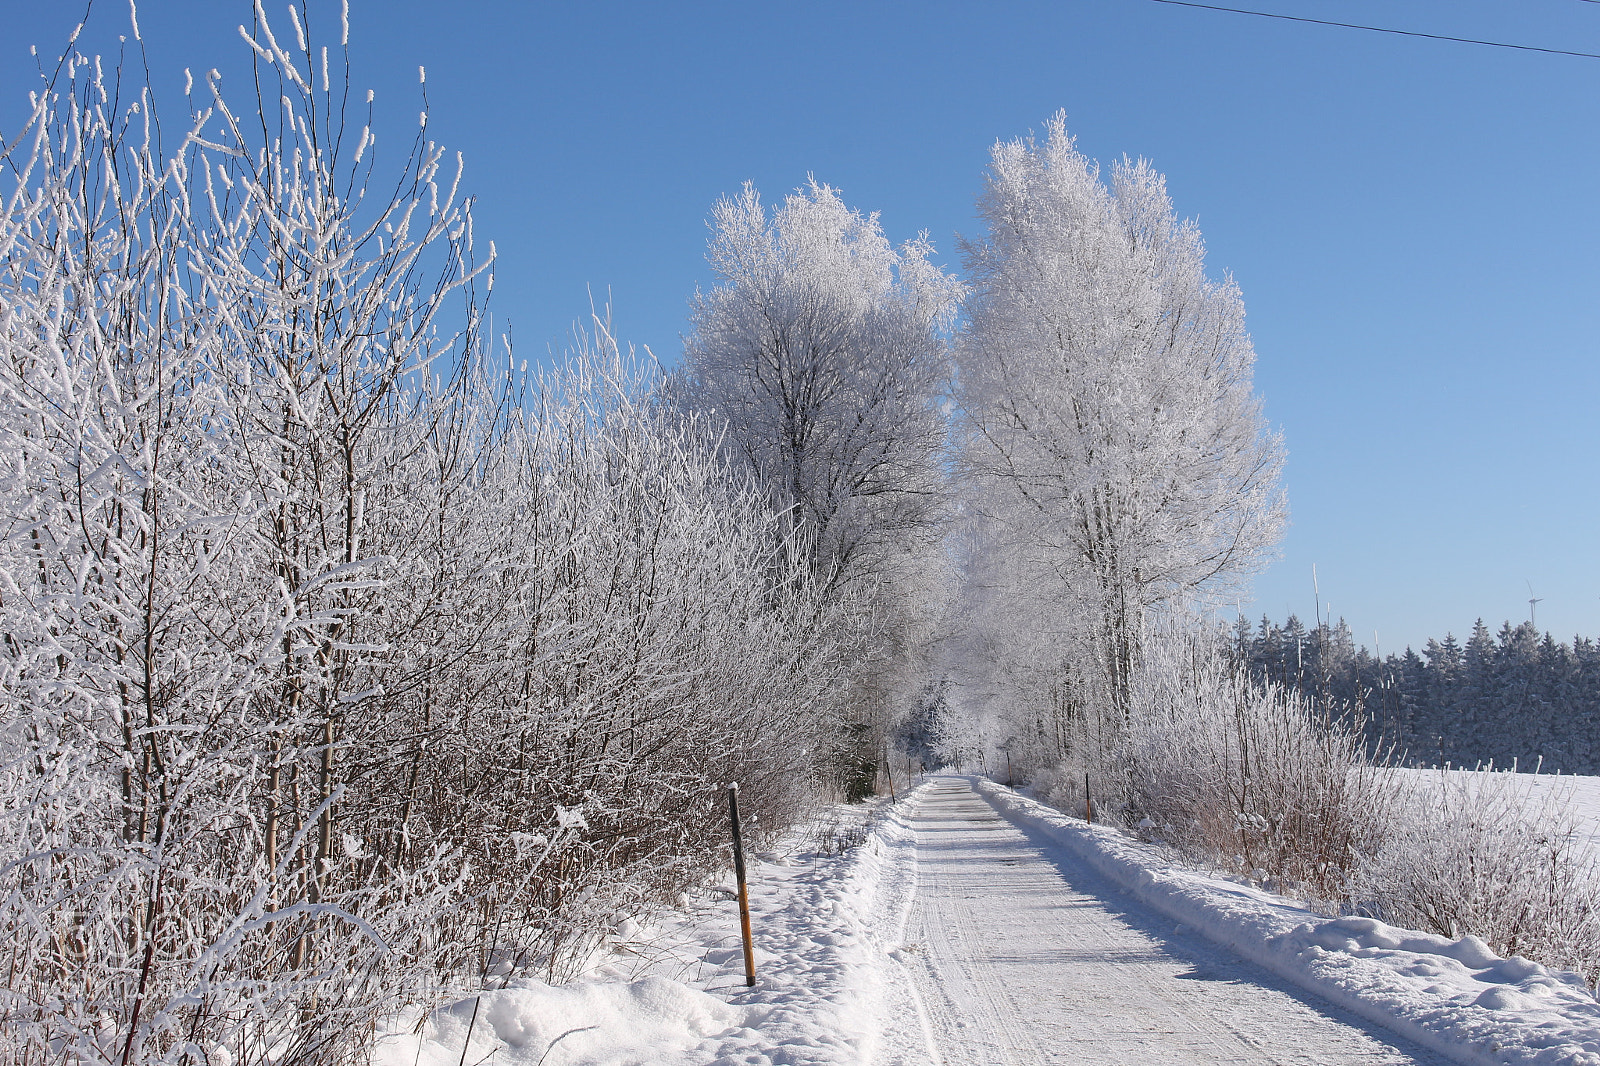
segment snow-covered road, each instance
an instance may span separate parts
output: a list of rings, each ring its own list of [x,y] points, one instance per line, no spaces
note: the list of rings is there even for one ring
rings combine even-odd
[[[1255,886],[1185,867],[1166,849],[1075,818],[984,779],[938,774],[901,793],[900,801],[835,808],[749,859],[759,984],[746,989],[730,881],[706,887],[692,907],[648,928],[620,924],[582,980],[555,987],[525,975],[394,1017],[373,1058],[378,1066],[716,1066],[1012,1066],[1057,1062],[1085,1066],[1203,1066],[1217,1064],[1600,1066],[1600,1010],[1580,975],[1553,972],[1519,957],[1500,958],[1470,934],[1454,940],[1392,927],[1368,917],[1325,918]]]
[[[1049,1063],[1157,1065],[1168,1064],[1441,1064],[1445,1060],[1300,991],[1138,904],[1047,840],[1031,837],[1006,820],[962,778],[946,777],[921,788],[905,813],[916,834],[917,884],[900,957],[921,1000],[921,1010],[903,1011],[892,1027],[885,1060],[906,1066],[929,1062],[929,1042],[945,1066],[1002,1066]]]

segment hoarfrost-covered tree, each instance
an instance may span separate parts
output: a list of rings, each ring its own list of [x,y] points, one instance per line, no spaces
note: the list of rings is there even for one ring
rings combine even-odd
[[[685,368],[692,401],[715,422],[726,424],[729,447],[747,461],[817,568],[834,583],[883,568],[888,550],[930,526],[944,498],[939,462],[945,427],[935,401],[946,379],[948,358],[941,330],[950,322],[960,284],[928,261],[933,247],[921,236],[896,249],[883,234],[876,218],[848,208],[834,189],[813,181],[769,215],[752,186],[714,206],[708,258],[720,284],[694,298],[692,334],[686,339]]]
[[[962,246],[973,289],[957,348],[960,404],[968,421],[963,457],[975,512],[998,525],[1027,576],[1021,580],[1058,590],[1057,608],[1073,622],[1067,641],[1087,682],[1075,683],[1069,713],[1085,715],[1091,706],[1125,714],[1147,611],[1230,585],[1262,564],[1279,535],[1285,516],[1278,480],[1284,451],[1266,425],[1251,380],[1254,356],[1239,292],[1231,279],[1209,280],[1199,230],[1175,216],[1163,179],[1146,161],[1119,161],[1107,182],[1073,144],[1060,112],[1049,121],[1045,141],[1018,140],[997,144],[978,209],[987,232]]]
[[[942,463],[947,425],[938,403],[950,369],[945,338],[962,286],[931,263],[932,247],[923,235],[897,248],[886,239],[876,217],[848,208],[836,190],[812,181],[769,214],[752,186],[715,204],[708,257],[719,284],[695,297],[681,385],[686,405],[722,434],[725,449],[746,464],[782,519],[781,537],[807,564],[828,596],[855,602],[856,667],[848,687],[854,693],[834,745],[834,764],[847,796],[870,788],[891,719],[916,700],[922,636],[917,620],[939,594],[939,581],[928,582],[947,494]]]

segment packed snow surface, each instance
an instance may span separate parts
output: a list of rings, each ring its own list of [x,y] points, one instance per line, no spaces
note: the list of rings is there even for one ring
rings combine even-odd
[[[624,924],[590,978],[562,986],[517,979],[424,1016],[398,1020],[379,1048],[377,1066],[769,1066],[811,1064],[990,1066],[1028,1063],[1132,1064],[1275,1063],[1600,1066],[1600,1008],[1575,975],[1552,972],[1520,958],[1500,959],[1473,937],[1451,940],[1390,927],[1368,918],[1321,918],[1261,889],[1177,867],[1162,848],[1071,817],[980,778],[940,774],[888,806],[835,811],[834,822],[750,863],[759,985],[745,988],[731,892],[715,890],[677,920],[649,930]]]
[[[909,817],[917,835],[919,883],[904,950],[933,1024],[938,1059],[910,1051],[891,1061],[1001,1064],[1090,1063],[1187,1064],[1341,1063],[1357,1066],[1445,1061],[1371,1024],[1319,1001],[1121,893],[1068,849],[1041,835],[1031,838],[1006,819],[964,779],[944,778],[925,791]]]

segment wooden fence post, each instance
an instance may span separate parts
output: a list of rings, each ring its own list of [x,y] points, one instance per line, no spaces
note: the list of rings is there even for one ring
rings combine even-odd
[[[731,782],[728,787],[729,808],[732,828],[732,838],[743,944],[743,950],[747,986],[752,987],[756,985],[756,979],[745,864],[742,845],[742,836],[737,797],[739,785]]]

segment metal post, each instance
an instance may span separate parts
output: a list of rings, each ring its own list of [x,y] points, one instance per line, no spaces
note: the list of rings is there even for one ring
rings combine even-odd
[[[728,786],[729,807],[732,829],[733,851],[739,903],[747,986],[752,987],[756,985],[756,979],[745,864],[742,846],[742,838],[737,796],[738,792],[737,782]]]
[[[1094,814],[1090,789],[1090,775],[1086,770],[1084,775],[1085,785],[1086,821],[1091,824],[1094,822]]]

